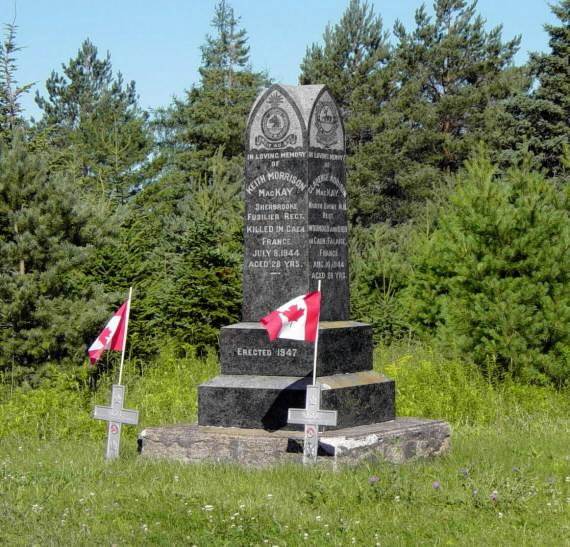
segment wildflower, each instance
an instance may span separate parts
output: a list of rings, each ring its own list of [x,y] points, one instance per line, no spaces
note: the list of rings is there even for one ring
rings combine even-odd
[[[501,512],[499,512],[498,515],[499,518],[503,518],[503,513]]]
[[[369,484],[374,484],[378,482],[380,480],[378,476],[374,475],[368,479]]]
[[[495,503],[497,502],[498,498],[498,494],[497,490],[493,490],[493,491],[490,495],[490,499]]]
[[[322,517],[319,515],[318,515],[314,518],[318,521],[321,521]]]
[[[570,476],[566,476],[565,478],[565,482],[569,482],[570,484]]]
[[[478,489],[476,488],[475,487],[472,491],[472,495],[475,496],[479,495],[478,494]]]
[[[396,495],[394,499],[397,503],[398,502],[400,501],[400,496],[398,495]]]
[[[214,508],[214,506],[210,505],[205,505],[204,507],[203,505],[203,510],[206,511],[212,511]]]
[[[441,485],[439,481],[437,480],[432,483],[432,488],[436,490],[439,490],[441,487]]]
[[[269,493],[267,495],[268,500],[269,498],[270,500],[273,496],[273,494]]]
[[[245,504],[240,504],[239,507],[240,509],[244,509],[246,507]]]
[[[179,481],[179,476],[175,475],[174,477],[174,481],[177,482]]]

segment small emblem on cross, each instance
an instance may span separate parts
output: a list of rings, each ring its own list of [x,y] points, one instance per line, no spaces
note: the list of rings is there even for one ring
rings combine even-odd
[[[139,416],[138,411],[125,409],[123,408],[125,388],[123,385],[112,385],[111,406],[95,406],[93,417],[97,419],[109,421],[108,430],[108,437],[106,455],[106,459],[115,459],[119,454],[121,424],[133,425],[137,425]]]
[[[306,401],[306,409],[300,409],[290,408],[288,411],[288,423],[295,424],[303,424],[305,427],[303,461],[304,464],[311,464],[316,462],[318,450],[318,431],[319,425],[337,426],[337,411],[325,410],[320,409],[321,392],[322,386],[318,384],[307,386]]]

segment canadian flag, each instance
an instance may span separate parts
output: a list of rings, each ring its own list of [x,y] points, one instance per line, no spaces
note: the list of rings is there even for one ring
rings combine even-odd
[[[315,342],[319,323],[321,294],[318,290],[298,297],[281,306],[261,319],[260,322],[267,331],[271,341],[277,338],[300,340],[311,342]]]
[[[105,350],[113,350],[122,351],[124,347],[128,312],[129,306],[128,299],[115,313],[109,321],[103,330],[89,348],[88,353],[91,364],[94,365],[99,359]]]

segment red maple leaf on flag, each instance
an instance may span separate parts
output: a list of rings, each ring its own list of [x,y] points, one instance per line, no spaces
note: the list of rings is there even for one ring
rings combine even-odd
[[[111,330],[107,327],[105,327],[101,333],[100,336],[100,340],[105,347],[108,341],[108,340],[112,333]]]
[[[295,304],[296,305],[291,306],[286,310],[282,312],[287,318],[290,322],[293,322],[297,320],[301,317],[303,316],[305,310],[302,308],[297,308],[299,307]]]

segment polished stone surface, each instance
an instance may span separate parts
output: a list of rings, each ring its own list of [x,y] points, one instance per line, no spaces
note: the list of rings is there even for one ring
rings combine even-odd
[[[321,320],[347,320],[349,313],[347,207],[344,134],[342,122],[336,103],[323,85],[301,86],[286,86],[275,84],[262,93],[253,106],[247,125],[245,159],[244,295],[242,312],[244,321],[256,321],[292,298],[316,289],[318,281],[322,282],[323,299]]]
[[[221,375],[199,386],[198,395],[198,408],[199,424],[207,426],[251,428],[261,428],[273,431],[279,429],[298,429],[301,427],[287,424],[288,408],[304,408],[306,387],[312,380],[311,376],[304,377],[232,375]],[[393,381],[373,371],[360,372],[318,377],[316,381],[323,386],[322,399],[322,409],[338,411],[337,429],[390,420],[395,417],[395,389]]]
[[[301,463],[303,451],[303,432],[283,431],[269,432],[262,429],[249,429],[209,427],[194,425],[171,426],[147,428],[139,435],[139,448],[143,457],[172,459],[188,463],[207,461],[221,463],[235,463],[246,466],[261,467],[284,463]],[[383,460],[395,463],[402,463],[411,459],[442,455],[449,450],[451,429],[447,422],[414,418],[399,418],[387,422],[322,432],[319,444],[319,464],[326,466]]]
[[[222,328],[220,336],[220,361],[222,374],[305,376],[312,373],[314,345],[302,341],[288,340],[276,340],[270,343],[266,330],[257,322],[244,322]],[[372,369],[372,326],[352,321],[336,321],[334,322],[321,322],[319,332],[319,345],[317,359],[317,368],[319,375],[327,376],[332,374],[354,372]]]

